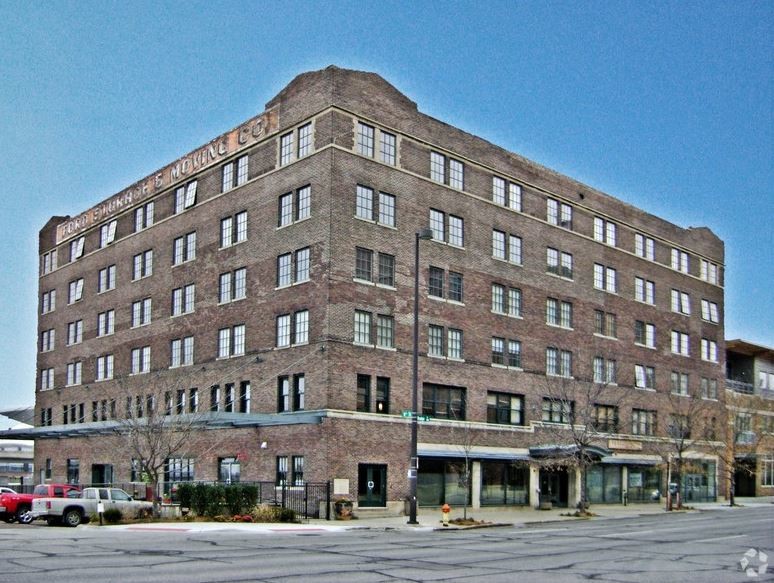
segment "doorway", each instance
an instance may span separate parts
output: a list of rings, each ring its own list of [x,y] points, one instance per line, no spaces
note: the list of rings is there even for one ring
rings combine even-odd
[[[755,472],[755,459],[744,459],[742,460],[737,460],[734,476],[734,491],[736,496],[745,497],[751,497],[755,496],[756,475]]]
[[[92,476],[92,485],[112,485],[113,479],[113,466],[109,464],[93,464],[91,472]]]
[[[557,469],[540,469],[540,501],[546,501],[550,500],[553,506],[563,508],[568,506],[568,492],[569,476],[567,468],[561,468]]]
[[[359,464],[358,469],[358,507],[386,507],[387,466],[382,464]]]

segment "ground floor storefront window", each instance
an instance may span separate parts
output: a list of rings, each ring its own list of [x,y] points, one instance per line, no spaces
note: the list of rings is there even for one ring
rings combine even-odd
[[[516,464],[509,462],[491,462],[481,461],[481,505],[529,505],[529,467],[525,464]]]
[[[452,460],[420,458],[419,465],[417,488],[417,503],[422,506],[438,506],[445,503],[462,506],[469,503],[464,476],[465,460]]]
[[[628,466],[627,493],[629,503],[659,502],[662,493],[660,489],[662,471],[654,466]]]
[[[700,502],[715,501],[717,496],[716,485],[716,462],[708,461],[689,460],[685,462],[682,474],[682,496],[683,502]]]
[[[615,465],[595,465],[588,467],[586,476],[587,498],[590,503],[618,503],[622,502],[621,482],[622,482],[622,467]]]

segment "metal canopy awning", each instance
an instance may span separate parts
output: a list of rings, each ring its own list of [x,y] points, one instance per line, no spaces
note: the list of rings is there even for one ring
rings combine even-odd
[[[662,463],[661,459],[630,456],[625,457],[623,456],[605,456],[600,459],[602,464],[625,465],[640,465],[655,466]]]
[[[468,454],[468,459],[485,460],[514,461],[527,461],[531,458],[526,454],[502,452],[487,452],[473,451]],[[432,458],[448,458],[465,459],[465,452],[458,448],[440,449],[424,449],[420,448],[417,453],[419,457]]]
[[[563,457],[568,458],[577,455],[579,448],[576,444],[567,445],[551,444],[530,447],[529,452],[531,458],[538,459],[543,459],[552,457],[559,458]],[[587,456],[593,458],[602,458],[606,456],[610,456],[612,452],[606,448],[598,446],[588,446],[584,448]]]

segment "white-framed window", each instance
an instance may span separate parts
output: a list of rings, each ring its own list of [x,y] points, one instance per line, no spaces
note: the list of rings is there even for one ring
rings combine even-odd
[[[614,268],[595,263],[594,266],[594,288],[612,293],[617,293],[617,272]]]
[[[382,162],[393,166],[396,164],[397,156],[397,140],[395,135],[384,131],[380,129],[380,158]]]
[[[82,362],[76,361],[67,364],[66,369],[66,386],[71,386],[80,385],[82,382]]]
[[[295,159],[299,159],[311,153],[313,147],[312,138],[313,129],[311,121],[301,126],[297,130],[293,130],[284,134],[280,138],[280,149],[279,156],[280,166],[283,166],[291,162]],[[296,140],[296,131],[298,135]]]
[[[84,250],[85,240],[85,236],[82,236],[70,242],[70,261],[73,262],[83,256]]]
[[[431,152],[430,157],[430,175],[432,180],[441,183],[445,183],[445,177],[446,173],[445,169],[446,165],[445,158],[442,154],[435,152]]]
[[[492,312],[518,318],[522,318],[522,291],[518,288],[509,287],[496,283],[492,283]]]
[[[685,252],[675,248],[671,248],[671,268],[684,273],[689,273],[689,255]]]
[[[82,342],[83,338],[83,320],[78,320],[73,322],[69,322],[67,325],[67,346],[78,344]]]
[[[689,374],[676,371],[671,371],[670,378],[670,389],[672,394],[683,396],[687,396],[689,393]]]
[[[632,435],[655,435],[657,415],[656,411],[639,409],[632,409]]]
[[[522,241],[521,237],[501,231],[493,229],[492,234],[492,253],[494,258],[509,262],[518,265],[522,265]]]
[[[717,400],[718,396],[718,386],[717,379],[713,379],[701,377],[701,394],[703,399]]]
[[[54,368],[46,368],[40,370],[40,390],[50,390],[54,388]]]
[[[277,288],[284,287],[304,282],[309,281],[310,267],[310,248],[306,247],[301,249],[278,256],[277,261]]]
[[[96,381],[108,380],[113,378],[114,362],[114,356],[111,354],[107,354],[98,357],[96,361]]]
[[[497,176],[493,176],[492,187],[492,200],[497,204],[518,211],[522,211],[522,189],[521,185],[511,182]]]
[[[246,183],[248,180],[248,155],[243,155],[237,159],[223,165],[222,170],[222,188],[221,192],[226,192],[236,187]]]
[[[133,280],[137,280],[146,277],[151,276],[153,272],[153,250],[151,249],[133,256]]]
[[[635,364],[635,387],[645,389],[655,390],[655,371],[654,367],[640,364]]]
[[[375,128],[372,126],[359,121],[357,127],[357,138],[356,142],[357,152],[362,155],[369,157],[374,157],[375,135]]]
[[[460,247],[464,247],[464,219],[435,209],[430,209],[430,225],[433,235],[433,240],[447,243],[454,246]]]
[[[309,314],[308,310],[302,310],[289,314],[285,314],[277,316],[276,323],[276,344],[277,348],[281,348],[305,344],[308,344],[309,326]]]
[[[311,153],[313,145],[312,140],[312,123],[308,122],[298,128],[298,157],[299,159],[306,156]]]
[[[97,323],[97,337],[102,337],[112,335],[115,330],[115,309],[109,309],[98,314]]]
[[[55,349],[55,329],[49,329],[41,332],[40,352],[47,352],[51,351]]]
[[[573,279],[573,255],[553,248],[547,247],[547,272],[567,279]]]
[[[464,190],[464,164],[460,161],[450,158],[449,161],[449,186],[459,190]]]
[[[521,342],[517,340],[498,337],[492,337],[491,341],[492,365],[506,366],[509,368],[521,369],[522,365],[521,356]]]
[[[198,180],[193,180],[187,184],[179,187],[175,191],[174,214],[178,214],[189,208],[193,207],[196,202]]]
[[[188,366],[193,364],[194,346],[194,336],[187,336],[185,337],[171,340],[170,347],[170,352],[171,356],[170,361],[170,367],[174,368],[182,366]]]
[[[245,324],[239,324],[231,327],[221,328],[218,333],[218,358],[227,358],[244,355],[245,351]]]
[[[51,272],[57,268],[57,249],[54,249],[48,252],[47,252],[42,255],[41,264],[41,274],[45,275]]]
[[[556,398],[544,397],[542,404],[542,414],[541,419],[543,422],[568,424],[572,422],[574,415],[574,401],[570,401]]]
[[[638,277],[635,277],[635,299],[641,302],[653,305],[655,304],[655,282]]]
[[[674,354],[678,354],[684,356],[690,356],[690,338],[688,334],[684,332],[673,330],[671,330],[671,352]]]
[[[453,188],[460,190],[464,190],[464,165],[461,161],[454,159],[433,151],[430,156],[430,176],[432,180],[443,184],[447,184]]]
[[[571,230],[572,230],[572,221],[573,207],[565,203],[561,203],[555,199],[547,198],[547,223]]]
[[[173,248],[172,265],[179,265],[185,262],[191,261],[196,258],[196,232],[194,231],[182,236],[175,238],[173,242]]]
[[[278,202],[278,227],[284,227],[305,219],[311,217],[311,186],[307,185],[296,190],[296,191],[287,193],[280,196]]]
[[[56,307],[56,290],[54,289],[43,293],[41,299],[41,314],[46,314],[55,311]]]
[[[286,165],[293,160],[294,148],[294,132],[292,131],[285,134],[280,137],[280,166]]]
[[[173,289],[172,294],[172,317],[194,312],[195,300],[195,284],[191,283],[178,288]]]
[[[774,455],[767,455],[761,459],[761,466],[762,478],[761,485],[769,487],[774,486]]]
[[[718,362],[718,354],[717,345],[716,341],[704,338],[701,338],[701,359],[710,362]]]
[[[108,223],[101,226],[100,229],[100,248],[104,248],[115,241],[117,225],[117,220],[115,219]]]
[[[688,315],[691,313],[690,298],[689,294],[672,288],[671,293],[671,308],[672,312]]]
[[[546,301],[546,323],[550,325],[571,329],[573,325],[573,306],[571,302],[563,301],[549,297]]]
[[[133,302],[132,304],[131,323],[131,327],[136,327],[146,325],[151,322],[152,303],[152,299],[149,297]]]
[[[651,323],[647,323],[636,319],[634,328],[635,336],[635,343],[650,348],[655,348],[656,339],[655,341],[656,332],[655,325]]]
[[[353,342],[360,345],[371,346],[375,345],[381,348],[394,348],[394,318],[388,315],[378,314],[374,316],[371,312],[360,310],[355,310],[354,317],[354,331]]]
[[[444,327],[436,325],[428,325],[428,356],[443,357],[454,360],[463,360],[463,331],[458,329],[451,328],[445,329]]]
[[[616,360],[606,358],[599,356],[595,356],[593,360],[593,380],[595,383],[608,384],[617,384],[617,364]]]
[[[572,377],[572,352],[567,350],[562,350],[555,347],[546,347],[546,374],[555,376]]]
[[[80,278],[69,282],[68,295],[68,303],[71,304],[81,300],[83,297],[84,278]]]
[[[451,271],[447,272],[442,268],[430,266],[428,278],[428,295],[435,298],[445,299],[459,303],[463,303],[463,274]]]
[[[98,271],[98,293],[102,293],[114,289],[116,284],[116,265],[110,265]]]
[[[635,254],[640,257],[642,257],[651,261],[655,261],[655,240],[640,233],[635,233]]]
[[[714,263],[707,260],[701,259],[700,262],[700,278],[705,281],[717,285],[719,281],[718,273],[719,273],[718,265]]]
[[[395,256],[383,253],[376,253],[369,249],[358,247],[356,249],[355,271],[354,278],[361,281],[366,281],[389,287],[395,287]]]
[[[594,238],[595,240],[611,246],[616,246],[617,234],[617,224],[600,217],[594,217]]]
[[[143,347],[131,349],[131,353],[130,374],[144,374],[150,372],[151,350],[151,346],[145,346]]]
[[[371,312],[359,310],[355,310],[354,315],[354,343],[364,345],[372,345],[371,331],[372,327],[372,316]]]
[[[701,299],[701,303],[702,315],[702,319],[709,322],[718,324],[719,320],[719,314],[718,307],[717,303],[705,299]]]
[[[135,224],[135,232],[138,232],[147,228],[154,224],[155,206],[154,200],[137,207],[134,214]]]
[[[246,298],[246,267],[242,267],[219,275],[219,283],[218,296],[220,304],[226,303]]]
[[[375,191],[371,188],[361,185],[357,185],[356,190],[356,218],[377,223],[378,224],[390,227],[395,227],[396,217],[395,196],[384,192],[380,192],[375,197]]]
[[[611,338],[617,338],[617,318],[615,313],[608,313],[601,310],[594,310],[594,330],[595,334]]]
[[[242,211],[232,216],[222,218],[220,222],[220,249],[225,248],[243,242],[247,240],[247,211]]]

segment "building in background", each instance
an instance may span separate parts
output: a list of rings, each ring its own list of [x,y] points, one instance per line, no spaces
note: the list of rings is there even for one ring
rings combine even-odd
[[[34,479],[34,469],[33,465],[34,451],[34,444],[33,440],[6,439],[0,438],[0,486],[8,486],[20,491],[23,486],[32,484]],[[34,412],[33,408],[0,412],[0,431],[23,431],[32,427]]]
[[[42,478],[86,482],[126,482],[141,479],[124,440],[109,431],[128,418],[142,419],[155,410],[171,417],[195,416],[202,429],[167,459],[165,480],[271,481],[284,486],[335,480],[337,492],[352,497],[361,510],[401,511],[408,487],[415,234],[429,226],[433,239],[420,242],[419,443],[419,504],[538,504],[539,498],[564,507],[580,499],[581,474],[573,463],[579,426],[594,427],[582,449],[594,461],[587,474],[591,502],[653,500],[666,489],[678,459],[687,497],[696,500],[717,497],[719,461],[703,424],[724,423],[723,244],[707,227],[682,228],[417,111],[416,104],[376,74],[330,68],[297,76],[255,117],[78,215],[53,217],[40,232],[39,343],[36,400],[35,457]],[[693,420],[693,439],[684,449],[674,449],[675,436],[687,437],[686,420]]]

